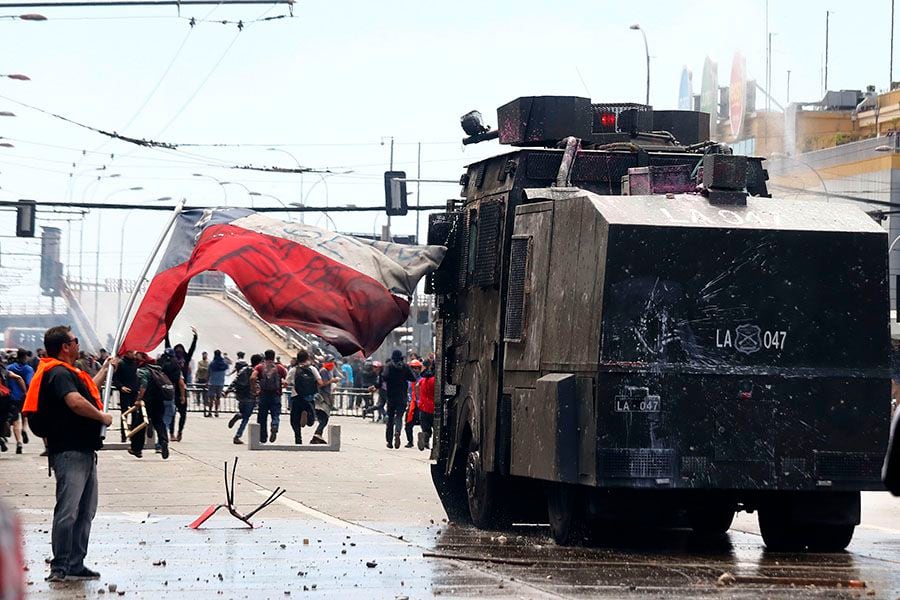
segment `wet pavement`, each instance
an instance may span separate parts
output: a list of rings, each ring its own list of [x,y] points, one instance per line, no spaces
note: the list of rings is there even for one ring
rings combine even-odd
[[[849,552],[837,554],[778,554],[766,552],[749,516],[740,517],[725,542],[703,544],[684,531],[614,532],[584,548],[560,548],[551,541],[544,526],[521,527],[509,532],[486,532],[446,523],[430,487],[424,453],[382,450],[379,427],[342,419],[347,441],[340,455],[304,455],[285,464],[284,453],[252,453],[217,442],[222,421],[195,419],[192,441],[177,445],[169,462],[147,454],[141,463],[120,453],[101,453],[101,505],[93,529],[88,563],[104,574],[99,582],[49,584],[43,581],[50,552],[49,533],[52,499],[46,464],[35,456],[0,456],[0,497],[18,511],[24,525],[29,598],[291,598],[558,598],[685,597],[900,598],[900,543],[897,503],[881,494],[870,514],[879,514],[879,522],[859,528]],[[236,504],[245,511],[263,501],[277,484],[287,488],[289,493],[255,518],[252,531],[221,510],[197,531],[186,527],[209,503],[225,501],[220,460],[240,455]],[[725,572],[736,578],[730,586],[716,584]]]

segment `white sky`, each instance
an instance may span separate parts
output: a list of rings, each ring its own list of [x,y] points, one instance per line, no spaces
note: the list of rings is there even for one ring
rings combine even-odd
[[[12,110],[18,117],[0,119],[0,135],[16,147],[0,149],[0,200],[32,199],[134,202],[167,196],[186,197],[191,205],[221,203],[224,192],[212,179],[192,177],[198,172],[292,202],[299,200],[300,177],[228,169],[229,165],[247,164],[294,167],[291,157],[264,149],[271,144],[293,153],[304,166],[353,172],[329,177],[325,186],[314,174],[302,178],[309,205],[383,206],[382,176],[389,158],[387,136],[395,137],[395,168],[416,173],[416,143],[422,141],[422,177],[458,180],[463,165],[498,151],[495,142],[462,148],[459,116],[472,109],[481,109],[488,124],[496,124],[496,107],[518,96],[546,94],[590,96],[595,101],[643,101],[645,80],[643,40],[627,26],[638,21],[648,34],[651,58],[651,103],[658,108],[675,108],[682,66],[692,69],[697,94],[705,55],[719,62],[719,83],[727,86],[733,52],[745,54],[749,75],[765,83],[765,0],[604,2],[598,1],[338,1],[297,3],[293,18],[250,24],[240,33],[235,26],[201,21],[192,30],[174,7],[9,9],[0,1],[0,16],[39,11],[50,19],[42,23],[0,18],[0,73],[26,73],[33,81],[0,80],[0,96],[37,106],[91,126],[135,137],[178,143],[246,145],[242,147],[150,150],[114,141],[0,98],[0,111]],[[854,7],[838,0],[769,1],[769,27],[774,34],[773,95],[784,102],[786,71],[791,69],[791,100],[820,99],[825,11],[832,8],[829,87],[863,89],[870,83],[886,89],[889,69],[890,0],[878,0]],[[135,278],[164,219],[159,213],[135,213],[126,221],[124,276]],[[287,6],[225,6],[182,7],[183,17],[237,21],[288,13]],[[117,277],[123,213],[105,211],[102,221],[100,277]],[[95,210],[84,225],[84,276],[93,278],[99,219]],[[374,231],[385,216],[333,214],[341,231]],[[421,202],[434,205],[458,193],[457,186],[422,184]],[[0,237],[3,253],[38,251],[36,243]],[[238,185],[226,186],[229,203],[249,206],[249,195]],[[394,233],[413,233],[415,216],[394,219]],[[1,235],[13,234],[12,220],[5,211]],[[79,229],[75,226],[71,248],[77,264]],[[122,177],[95,181],[97,174],[119,173]],[[326,223],[318,213],[306,221]],[[140,186],[140,192],[119,191]]]

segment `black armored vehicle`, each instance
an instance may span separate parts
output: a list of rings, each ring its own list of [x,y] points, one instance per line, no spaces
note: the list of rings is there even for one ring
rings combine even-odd
[[[437,298],[436,406],[432,477],[449,517],[495,528],[526,512],[548,520],[558,543],[573,543],[587,527],[603,529],[628,520],[688,523],[699,534],[722,535],[738,510],[757,511],[765,544],[773,549],[837,551],[847,546],[860,519],[860,490],[881,490],[880,470],[888,438],[890,383],[886,232],[856,205],[771,197],[762,158],[733,155],[728,147],[709,140],[707,114],[656,110],[637,104],[597,104],[580,97],[522,97],[498,109],[498,129],[489,130],[475,111],[462,118],[468,143],[493,138],[517,148],[471,165],[461,179],[462,199],[449,201],[447,211],[430,217],[428,244],[446,244],[449,253],[425,288]]]

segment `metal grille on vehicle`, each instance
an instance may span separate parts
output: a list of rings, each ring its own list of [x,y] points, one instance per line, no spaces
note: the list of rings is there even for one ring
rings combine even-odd
[[[479,220],[474,284],[483,287],[491,287],[499,284],[498,258],[501,251],[501,242],[500,237],[503,206],[500,202],[490,202],[481,204],[479,212]]]
[[[529,237],[514,237],[511,242],[509,279],[504,337],[504,341],[515,342],[522,341],[524,334],[525,292],[529,241]]]
[[[458,288],[465,288],[467,280],[468,258],[469,232],[471,224],[468,212],[461,215],[458,221],[458,225],[456,243],[458,250],[458,258],[457,262],[458,270]]]
[[[684,477],[694,477],[707,474],[708,468],[708,458],[704,456],[683,456],[681,459],[681,475]]]
[[[884,460],[884,455],[866,453],[820,451],[815,451],[815,470],[817,479],[840,480],[880,479],[882,465]]]
[[[674,476],[675,451],[670,449],[634,449],[609,448],[599,450],[599,477],[604,478],[668,478]]]

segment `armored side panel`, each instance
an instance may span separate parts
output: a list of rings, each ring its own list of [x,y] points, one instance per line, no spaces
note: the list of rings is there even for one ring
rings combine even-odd
[[[519,341],[507,340],[506,383],[513,400],[512,472],[567,482],[571,473],[559,462],[537,461],[514,436],[522,427],[515,402],[535,408],[549,403],[548,414],[565,415],[577,443],[579,481],[607,487],[695,488],[756,490],[813,489],[880,489],[879,468],[885,449],[889,387],[885,232],[855,206],[749,198],[746,206],[718,208],[699,196],[680,195],[668,200],[659,196],[603,197],[577,190],[528,190],[527,198],[553,205],[546,302],[554,310],[544,318],[539,372],[527,377],[527,328]],[[539,383],[554,373],[567,379],[572,374],[593,381],[593,393],[579,389],[574,403]],[[557,427],[534,427],[528,440],[535,449],[561,442]],[[529,216],[522,206],[516,217],[517,232],[527,230]],[[593,474],[581,476],[593,459]]]

